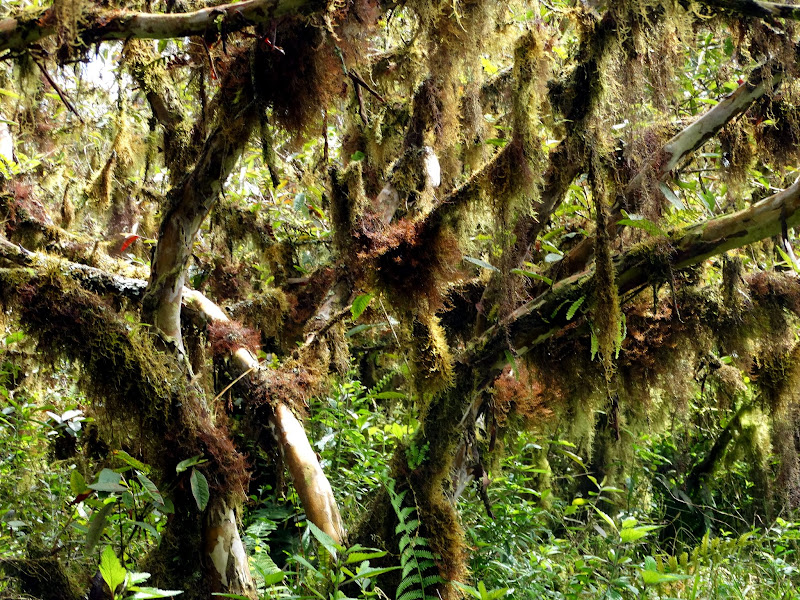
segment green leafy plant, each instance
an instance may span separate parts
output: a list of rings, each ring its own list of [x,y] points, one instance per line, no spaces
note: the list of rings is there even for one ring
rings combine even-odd
[[[397,589],[397,600],[424,600],[436,597],[425,592],[431,587],[445,582],[438,574],[429,574],[434,571],[436,557],[429,547],[428,540],[419,534],[420,521],[415,517],[416,507],[402,505],[408,491],[397,492],[395,488],[395,481],[390,479],[387,483],[387,490],[398,521],[395,531],[399,536],[400,564],[402,571],[402,577]]]
[[[182,591],[161,589],[138,585],[150,578],[150,573],[142,572],[130,572],[122,564],[110,546],[106,546],[102,552],[99,567],[99,571],[110,593],[113,600],[144,600],[171,597],[181,594]]]
[[[375,578],[381,575],[395,570],[400,567],[371,567],[370,561],[385,556],[386,552],[361,546],[357,544],[348,548],[339,544],[312,523],[307,522],[308,529],[324,551],[320,555],[316,565],[306,558],[299,555],[294,555],[293,560],[306,569],[305,578],[301,582],[300,588],[307,594],[295,598],[317,598],[321,600],[352,600],[343,590],[351,586],[359,590],[361,598],[386,597],[374,585]]]

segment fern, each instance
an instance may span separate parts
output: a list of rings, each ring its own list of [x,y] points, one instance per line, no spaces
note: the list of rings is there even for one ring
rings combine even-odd
[[[415,507],[402,507],[407,491],[396,493],[394,480],[389,480],[387,487],[391,502],[398,519],[398,524],[395,531],[401,536],[399,541],[400,561],[402,573],[401,580],[396,592],[396,600],[426,600],[434,596],[426,595],[425,590],[444,581],[438,574],[425,574],[436,568],[434,561],[438,558],[429,548],[428,540],[418,534],[420,522],[416,515]]]

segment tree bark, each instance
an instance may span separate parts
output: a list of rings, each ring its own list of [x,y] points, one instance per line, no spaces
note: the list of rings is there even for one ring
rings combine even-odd
[[[249,71],[237,68],[249,66],[249,54],[242,51],[230,68],[231,75],[222,84],[228,92],[218,124],[211,132],[192,172],[170,194],[170,206],[161,223],[157,244],[152,262],[150,280],[143,304],[143,320],[154,325],[167,339],[173,341],[179,350],[183,350],[180,322],[181,297],[188,263],[197,234],[204,220],[217,200],[225,181],[235,166],[248,141],[258,116],[256,104],[252,99],[250,81],[237,81],[237,73]]]

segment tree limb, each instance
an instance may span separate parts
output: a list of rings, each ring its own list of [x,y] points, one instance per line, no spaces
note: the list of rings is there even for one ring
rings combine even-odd
[[[344,538],[344,529],[332,489],[300,422],[285,402],[275,401],[267,413],[270,428],[278,444],[291,475],[299,497],[309,519],[340,543]],[[30,252],[0,237],[0,259],[16,265],[37,270],[46,270],[54,266],[80,284],[83,288],[101,295],[111,294],[135,301],[141,300],[147,285],[145,281],[112,274],[96,268],[61,259],[54,259],[38,252]],[[230,322],[224,311],[198,291],[184,288],[183,297],[185,303],[202,313],[206,319],[212,322]],[[250,371],[249,379],[252,385],[263,385],[265,381],[258,377],[262,372],[257,359],[249,350],[239,347],[231,353],[231,358],[240,371]]]
[[[143,304],[143,320],[152,324],[167,337],[173,340],[178,348],[182,348],[180,321],[181,293],[183,288],[186,270],[196,236],[204,220],[219,197],[222,186],[234,167],[245,147],[258,117],[256,103],[252,99],[253,91],[250,81],[235,81],[238,69],[234,67],[222,88],[229,90],[229,98],[221,104],[223,110],[218,123],[209,135],[193,170],[170,194],[171,204],[162,221],[152,263],[150,280]],[[235,60],[249,65],[250,55],[243,51]]]
[[[85,16],[80,37],[85,44],[111,40],[122,40],[131,38],[150,39],[166,39],[198,35],[203,35],[209,31],[216,31],[218,19],[225,20],[227,32],[236,31],[257,23],[268,23],[283,16],[295,14],[307,14],[325,7],[325,3],[320,0],[246,0],[184,13],[152,13],[112,10],[96,10]],[[35,17],[14,17],[0,20],[0,53],[7,51],[18,52],[43,39],[56,33],[57,25],[54,8],[50,7]]]
[[[783,74],[777,65],[763,65],[753,71],[745,82],[725,98],[669,140],[663,147],[648,158],[637,174],[627,185],[623,193],[611,208],[609,219],[609,236],[618,234],[618,222],[622,217],[622,209],[634,205],[649,177],[661,182],[668,177],[683,159],[695,151],[716,134],[728,123],[747,110],[757,100],[775,88],[783,80]],[[594,237],[589,237],[580,242],[569,254],[551,270],[559,277],[566,277],[585,268],[594,253]]]
[[[711,7],[723,9],[738,13],[748,17],[765,18],[783,18],[787,19],[800,20],[800,6],[781,3],[769,2],[757,0],[698,0],[700,4]]]

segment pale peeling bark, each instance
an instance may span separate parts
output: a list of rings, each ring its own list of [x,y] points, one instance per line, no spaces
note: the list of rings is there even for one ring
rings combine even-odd
[[[325,7],[325,3],[320,0],[246,0],[183,13],[149,13],[115,10],[97,10],[88,14],[80,35],[85,44],[103,41],[135,38],[144,39],[166,39],[204,34],[209,31],[216,32],[218,19],[222,19],[228,32],[236,31],[253,24],[268,23],[275,19],[291,14],[306,14]],[[57,29],[54,11],[51,7],[34,17],[21,17],[0,19],[0,53],[7,51],[21,51],[44,38],[55,34]]]
[[[256,103],[247,101],[248,91],[241,88],[241,97],[238,102],[226,107],[225,114],[221,115],[220,122],[210,134],[194,169],[170,195],[171,204],[164,217],[160,228],[158,241],[152,262],[149,286],[143,302],[143,320],[152,324],[168,339],[174,342],[179,351],[183,349],[180,321],[181,301],[187,266],[197,234],[204,220],[219,197],[223,184],[234,167],[244,149],[257,118]],[[242,55],[239,60],[249,60],[248,55]]]
[[[239,534],[237,509],[223,498],[214,497],[207,508],[206,543],[206,552],[213,567],[211,586],[212,592],[242,595],[252,598],[256,597],[256,588],[250,572],[246,550]]]
[[[277,441],[283,458],[289,470],[291,477],[308,519],[339,543],[343,542],[345,533],[340,514],[331,486],[321,467],[302,425],[289,407],[282,402],[278,402],[269,416],[269,426],[274,437]],[[199,292],[186,289],[185,294],[185,302],[201,312],[211,321],[229,322],[229,318],[221,309]],[[232,358],[240,371],[255,374],[259,372],[260,367],[257,358],[246,348],[240,347],[232,354]],[[251,380],[255,385],[259,385],[259,381],[251,375]]]

